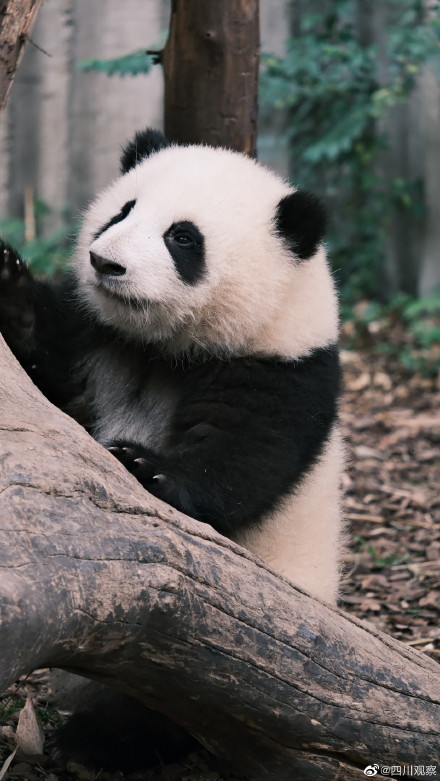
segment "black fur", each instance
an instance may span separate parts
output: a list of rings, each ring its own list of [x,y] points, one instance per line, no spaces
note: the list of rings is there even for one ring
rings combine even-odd
[[[197,227],[191,221],[182,221],[172,225],[164,235],[164,240],[168,250],[173,260],[177,272],[183,281],[189,284],[196,284],[203,276],[205,270],[204,237]]]
[[[310,193],[299,190],[284,197],[278,205],[275,220],[276,231],[284,238],[292,252],[301,260],[307,260],[315,254],[325,234],[326,228],[326,214],[324,206],[320,199]]]
[[[85,314],[77,298],[75,277],[70,273],[58,285],[35,280],[17,252],[0,239],[0,330],[10,348],[34,382],[52,403],[70,413],[89,430],[92,424],[90,399],[82,401],[88,380],[76,370],[88,352],[107,341],[115,338],[114,334]]]
[[[108,229],[113,225],[125,219],[136,204],[136,200],[132,200],[123,205],[119,213],[114,216],[102,227],[94,234],[94,239],[96,239],[101,235]]]
[[[94,694],[92,702],[86,702],[81,710],[73,714],[57,731],[55,758],[59,765],[66,766],[69,761],[93,768],[96,772],[103,768],[109,771],[114,771],[122,768],[128,773],[177,761],[199,746],[198,742],[184,730],[165,716],[144,706],[139,700],[103,687]]]
[[[251,359],[237,359],[226,362],[212,360],[173,368],[182,391],[172,424],[173,437],[166,452],[159,454],[146,444],[120,440],[106,443],[112,451],[149,491],[183,512],[211,525],[228,537],[241,527],[255,523],[276,506],[310,469],[320,454],[335,421],[340,377],[337,347],[317,349],[309,357],[293,362]]]
[[[137,132],[133,140],[124,147],[121,159],[121,173],[124,174],[134,167],[143,159],[147,158],[152,154],[170,145],[166,138],[161,132],[148,128],[143,131]]]
[[[0,239],[0,330],[6,341],[13,340],[17,349],[25,349],[28,342],[33,339],[34,321],[32,301],[35,287],[34,281],[28,270],[27,266],[13,247]]]

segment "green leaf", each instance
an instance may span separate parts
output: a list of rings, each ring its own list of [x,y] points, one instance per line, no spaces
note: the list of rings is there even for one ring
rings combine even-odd
[[[122,77],[148,73],[154,61],[154,57],[147,53],[145,49],[142,49],[118,58],[105,60],[97,59],[87,59],[82,61],[79,65],[79,69],[86,72],[91,71],[97,71],[113,77],[115,75]]]
[[[345,301],[352,302],[360,298],[385,297],[383,284],[387,237],[395,211],[407,210],[409,217],[422,216],[424,211],[423,181],[406,178],[393,181],[383,164],[391,144],[390,123],[384,122],[396,106],[409,99],[415,88],[421,71],[427,63],[440,75],[440,2],[423,4],[420,0],[389,0],[389,8],[381,34],[384,51],[379,54],[375,46],[362,44],[359,35],[355,0],[336,0],[309,14],[309,0],[297,0],[302,11],[298,15],[299,33],[288,42],[285,57],[264,54],[262,60],[260,112],[269,124],[275,112],[283,112],[282,120],[291,156],[291,175],[295,184],[319,192],[330,206],[330,230],[327,242],[333,261],[337,281],[342,289]]]

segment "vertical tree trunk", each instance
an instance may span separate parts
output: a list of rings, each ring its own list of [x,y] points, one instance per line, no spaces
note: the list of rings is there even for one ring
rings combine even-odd
[[[31,30],[42,0],[0,0],[0,110],[4,107],[14,77],[24,51],[25,45]]]
[[[165,80],[165,132],[168,138],[183,143],[207,143],[214,146],[223,145],[255,156],[259,49],[259,5],[257,0],[173,0],[169,35],[163,56]]]

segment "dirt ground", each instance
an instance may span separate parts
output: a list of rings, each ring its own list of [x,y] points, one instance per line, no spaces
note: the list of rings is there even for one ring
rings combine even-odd
[[[440,462],[439,457],[440,425],[439,392],[436,382],[417,375],[408,376],[387,365],[385,360],[373,362],[370,354],[345,352],[343,356],[345,367],[345,391],[342,418],[348,449],[348,469],[344,478],[346,515],[350,533],[350,549],[347,555],[342,604],[350,612],[377,625],[380,629],[440,660]]]
[[[344,479],[346,516],[349,534],[349,547],[344,558],[344,578],[341,604],[348,611],[377,625],[380,629],[440,661],[440,478],[439,443],[440,439],[439,380],[404,371],[398,360],[376,355],[371,349],[343,352],[345,387],[341,416],[347,447],[348,464]],[[46,707],[46,673],[41,672],[14,686],[0,700],[0,713],[3,717],[0,735],[0,780],[11,779],[33,781],[73,781],[97,778],[94,773],[59,770],[49,756],[51,735],[57,715]],[[17,754],[6,773],[2,774],[2,766],[15,747],[14,736],[20,707],[26,694],[30,694],[40,708],[39,715],[45,722],[46,747],[44,754],[33,759]],[[221,773],[215,761],[204,752],[191,755],[182,763],[129,777],[149,781],[233,781],[232,777]],[[102,781],[121,779],[121,775],[98,773]]]

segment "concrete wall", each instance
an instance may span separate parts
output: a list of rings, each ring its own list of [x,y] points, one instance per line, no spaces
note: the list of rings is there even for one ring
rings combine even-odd
[[[387,267],[390,292],[402,290],[427,295],[440,284],[440,85],[432,70],[426,66],[420,75],[418,85],[409,100],[395,106],[383,124],[390,138],[390,143],[382,162],[390,179],[402,178],[410,182],[419,183],[422,203],[418,214],[403,207],[397,208],[391,222],[387,245]],[[396,14],[397,7],[392,8],[386,0],[381,0],[375,7],[373,16],[374,38],[382,51],[380,57],[382,63],[386,58],[383,31],[384,23],[390,14]]]
[[[168,24],[169,4],[164,0],[69,0],[45,0],[31,37],[37,46],[29,44],[11,92],[8,107],[0,119],[0,216],[21,216],[23,212],[23,194],[26,186],[32,186],[36,195],[52,207],[61,210],[68,206],[73,212],[83,207],[97,190],[106,185],[117,172],[119,148],[139,128],[149,125],[160,127],[162,123],[162,71],[156,66],[149,74],[123,78],[92,72],[85,73],[78,70],[78,63],[87,58],[113,58],[156,43]],[[53,215],[51,229],[60,219]]]
[[[93,195],[117,174],[119,148],[140,128],[147,126],[162,127],[163,82],[161,66],[155,66],[149,74],[123,78],[78,70],[78,64],[86,58],[109,59],[155,44],[160,41],[168,26],[170,0],[79,0],[44,0],[31,38],[37,46],[29,44],[12,89],[7,109],[0,117],[0,217],[23,217],[25,188],[30,185],[36,196],[56,210],[68,207],[73,214],[84,207]],[[263,0],[261,10],[265,50],[281,52],[286,29],[286,0]],[[261,157],[278,170],[286,172],[286,147],[274,140],[272,131],[269,137],[262,133]],[[46,232],[52,230],[63,220],[55,211],[45,223]]]
[[[424,235],[423,250],[421,256],[421,269],[419,279],[419,289],[421,294],[427,294],[436,286],[440,285],[440,87],[436,78],[432,72],[427,69],[422,78],[421,88],[423,111],[423,169],[426,211],[424,222]]]

